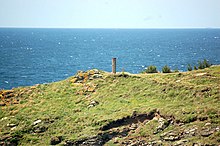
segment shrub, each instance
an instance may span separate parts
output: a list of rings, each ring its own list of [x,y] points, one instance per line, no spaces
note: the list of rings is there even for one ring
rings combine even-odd
[[[143,72],[148,73],[157,73],[158,72],[156,66],[150,65],[152,66],[148,66],[147,69]]]
[[[212,65],[205,59],[204,58],[203,64],[205,67],[206,68],[210,67]]]
[[[194,70],[197,70],[197,68],[194,64]]]
[[[203,63],[204,62],[198,61],[198,69],[204,69],[205,67]]]
[[[174,71],[175,73],[179,72],[178,68],[177,67]]]
[[[170,67],[169,67],[166,65],[162,68],[162,72],[165,73],[171,73],[171,71]]]
[[[198,69],[202,69],[210,67],[211,65],[205,58],[202,63],[202,61],[198,61],[199,67],[198,65]]]
[[[192,71],[192,67],[189,63],[187,69],[189,70],[187,71]]]

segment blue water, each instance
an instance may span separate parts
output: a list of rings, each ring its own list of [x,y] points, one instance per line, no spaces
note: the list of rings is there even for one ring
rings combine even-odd
[[[188,62],[193,65],[200,60],[207,59],[213,64],[220,64],[220,29],[32,29],[0,28],[0,89],[9,89],[13,87],[32,85],[40,83],[46,83],[61,80],[73,75],[79,70],[86,70],[96,68],[107,71],[111,71],[111,59],[116,56],[117,60],[117,71],[121,71],[123,67],[124,70],[133,73],[137,73],[141,71],[149,65],[156,65],[160,71],[163,65],[169,65],[173,69],[186,70]]]

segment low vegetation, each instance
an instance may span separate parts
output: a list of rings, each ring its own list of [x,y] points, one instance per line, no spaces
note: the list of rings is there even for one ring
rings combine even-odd
[[[148,66],[142,73],[158,73],[156,66],[150,65],[152,66]]]
[[[202,61],[198,61],[198,69],[202,69],[210,67],[212,65],[205,59]]]
[[[189,63],[188,66],[187,70],[189,71],[192,71],[192,67]]]
[[[84,72],[79,72],[74,76],[62,81],[46,84],[37,85],[29,87],[21,87],[10,90],[0,90],[0,145],[40,145],[56,145],[56,144],[68,146],[73,145],[219,145],[220,143],[220,80],[220,66],[213,66],[213,67],[187,72],[180,72],[168,74],[141,74],[117,73],[116,75],[98,70],[92,70]]]
[[[165,65],[162,69],[162,72],[165,73],[171,73],[171,70],[169,66]]]

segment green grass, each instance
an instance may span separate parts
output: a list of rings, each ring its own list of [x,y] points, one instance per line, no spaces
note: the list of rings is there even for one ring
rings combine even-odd
[[[122,76],[103,72],[103,78],[96,79],[87,81],[83,84],[76,84],[71,82],[72,77],[65,80],[48,84],[44,84],[31,87],[22,87],[14,89],[14,93],[18,94],[19,104],[14,104],[1,107],[0,114],[0,137],[6,135],[21,135],[22,137],[19,141],[19,145],[49,145],[51,137],[56,136],[63,136],[63,140],[75,140],[96,135],[101,132],[99,128],[112,121],[131,115],[134,110],[140,113],[147,113],[154,109],[158,109],[162,115],[173,115],[175,119],[185,123],[189,123],[200,117],[208,117],[208,121],[218,125],[220,124],[219,115],[220,117],[220,65],[202,70],[180,73],[176,73],[164,74],[160,73],[154,74],[142,74]],[[137,135],[154,138],[149,129],[153,129],[154,122],[143,127]],[[85,88],[85,84],[96,85],[95,92],[87,92],[79,94]],[[43,120],[36,128],[46,128],[47,130],[40,133],[36,133],[33,124],[36,120]],[[14,130],[6,126],[9,122],[17,125]],[[97,101],[99,104],[93,107],[88,107],[91,101]],[[212,139],[206,139],[206,142],[216,142],[217,137],[212,137]],[[6,119],[1,119],[5,117],[9,117]],[[109,144],[113,144],[110,140]],[[172,126],[168,128],[172,129]]]

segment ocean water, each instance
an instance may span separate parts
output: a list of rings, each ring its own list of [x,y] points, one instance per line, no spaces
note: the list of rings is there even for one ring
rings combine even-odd
[[[137,73],[150,65],[156,65],[159,70],[165,65],[169,65],[173,69],[178,69],[183,71],[187,70],[187,63],[194,65],[200,60],[207,59],[213,64],[220,64],[220,29],[36,29],[0,28],[0,89],[9,89],[14,87],[23,86],[52,82],[61,80],[73,75],[79,70],[87,70],[95,68],[111,72],[111,59],[116,56],[117,60],[117,71],[122,71],[122,67],[126,72]]]

